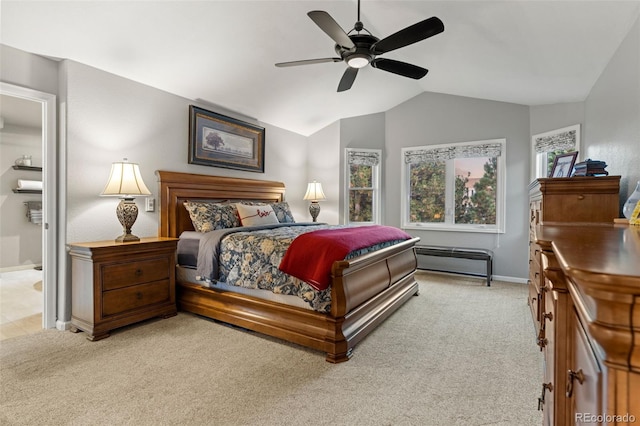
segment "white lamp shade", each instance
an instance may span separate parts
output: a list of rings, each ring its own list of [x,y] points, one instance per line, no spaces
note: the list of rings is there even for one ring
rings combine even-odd
[[[126,162],[114,162],[112,166],[109,179],[101,195],[106,196],[119,196],[127,198],[131,198],[135,196],[147,196],[152,194],[143,181],[140,172],[138,164]]]
[[[327,199],[322,189],[321,183],[315,181],[308,184],[307,190],[304,196],[303,200],[318,201]]]

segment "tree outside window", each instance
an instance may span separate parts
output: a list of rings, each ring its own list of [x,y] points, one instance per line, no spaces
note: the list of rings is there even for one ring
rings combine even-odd
[[[504,173],[505,139],[455,144],[416,147],[403,149],[404,198],[408,202],[403,204],[403,227],[417,229],[426,227],[447,230],[484,232],[504,232],[503,222],[504,206]]]
[[[372,224],[379,223],[379,206],[380,188],[379,190],[381,150],[361,149],[346,149],[346,156],[347,179],[348,184],[347,197],[348,214],[346,216],[348,224]]]

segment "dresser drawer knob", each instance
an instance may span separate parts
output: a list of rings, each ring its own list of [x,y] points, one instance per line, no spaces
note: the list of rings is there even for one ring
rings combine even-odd
[[[553,386],[551,382],[549,383],[543,383],[542,388],[541,396],[538,399],[538,409],[539,411],[543,410],[543,408],[545,401],[545,394],[548,389],[549,392],[553,391]]]
[[[135,273],[136,277],[138,277],[142,276],[143,272],[141,269],[136,269]]]
[[[136,292],[136,296],[137,300],[142,300],[143,298],[143,294],[140,292]]]
[[[574,386],[573,387],[574,379],[578,380],[579,384],[583,383],[585,379],[584,375],[581,369],[576,372],[570,369],[567,372],[567,378],[566,397],[568,398],[572,397]]]
[[[578,200],[582,200],[585,199],[585,196],[581,194],[582,195],[578,195]]]

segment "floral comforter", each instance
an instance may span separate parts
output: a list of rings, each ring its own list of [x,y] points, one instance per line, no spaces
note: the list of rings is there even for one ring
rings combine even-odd
[[[277,294],[295,295],[303,299],[316,311],[326,313],[331,311],[331,287],[319,292],[305,282],[279,270],[280,263],[291,242],[300,234],[317,230],[345,227],[341,225],[299,223],[225,229],[208,232],[201,238],[198,256],[198,275],[206,279],[247,288],[269,290]],[[351,258],[393,244],[385,243],[353,252],[345,258]]]

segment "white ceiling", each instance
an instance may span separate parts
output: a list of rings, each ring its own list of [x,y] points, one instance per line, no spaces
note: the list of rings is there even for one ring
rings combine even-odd
[[[2,0],[0,43],[50,57],[71,59],[194,100],[204,101],[306,136],[341,118],[385,111],[425,91],[437,92],[530,105],[583,101],[640,13],[640,1],[481,1],[440,1],[362,0],[361,19],[367,29],[380,39],[433,15],[443,20],[446,31],[426,40],[380,56],[412,63],[430,69],[426,77],[416,81],[368,67],[361,70],[351,90],[337,94],[336,90],[346,64],[330,63],[276,69],[273,63],[335,56],[333,41],[305,14],[311,10],[325,10],[348,32],[356,21],[357,0],[341,1],[312,0],[302,1],[54,1],[42,2]]]

